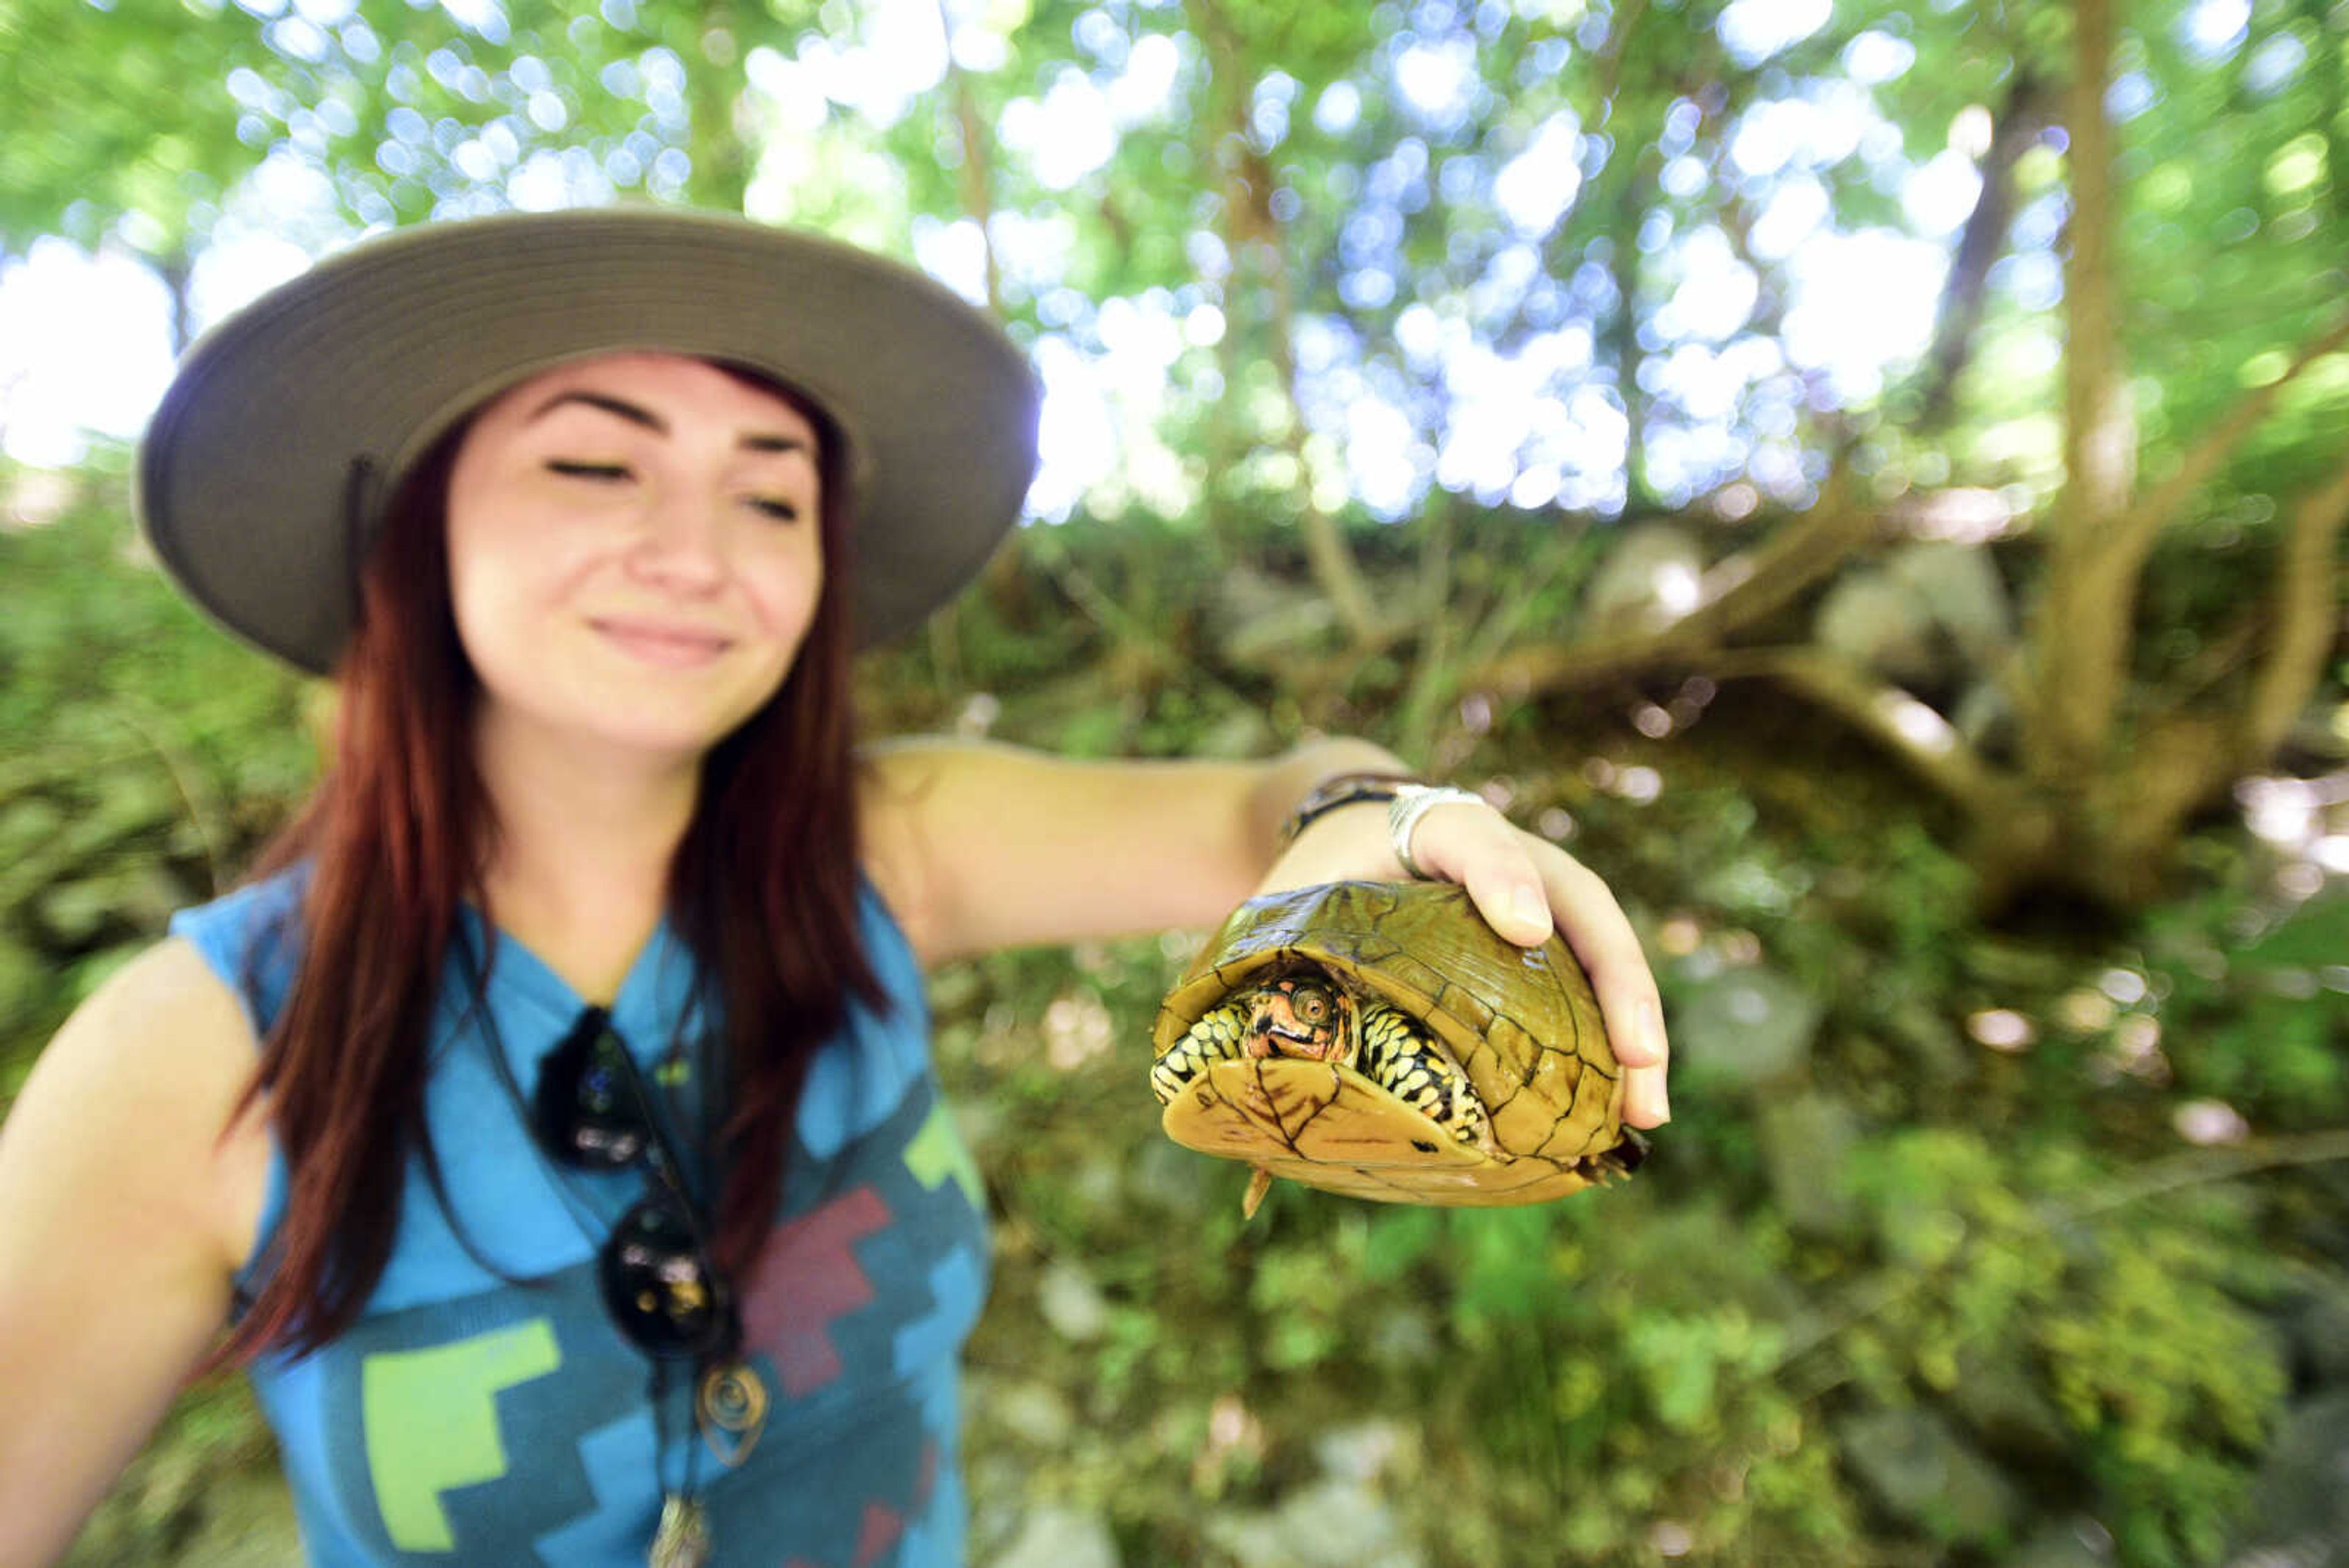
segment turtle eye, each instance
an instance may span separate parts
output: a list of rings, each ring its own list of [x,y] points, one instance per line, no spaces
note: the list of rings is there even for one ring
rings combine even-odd
[[[1318,1025],[1329,1020],[1334,1008],[1332,999],[1327,989],[1317,984],[1304,983],[1297,986],[1291,993],[1292,1009],[1299,1021],[1309,1025]]]

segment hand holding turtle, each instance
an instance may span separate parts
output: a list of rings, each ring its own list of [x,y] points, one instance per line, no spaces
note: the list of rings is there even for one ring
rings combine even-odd
[[[1666,1079],[1669,1054],[1656,985],[1635,933],[1604,881],[1559,846],[1516,826],[1492,806],[1463,791],[1434,802],[1403,826],[1403,843],[1390,833],[1390,802],[1368,797],[1314,815],[1272,867],[1257,889],[1258,895],[1345,880],[1396,881],[1413,876],[1459,884],[1493,930],[1521,948],[1537,948],[1557,929],[1586,971],[1600,1004],[1608,1035],[1627,1075],[1621,1119],[1633,1127],[1654,1127],[1671,1117]]]

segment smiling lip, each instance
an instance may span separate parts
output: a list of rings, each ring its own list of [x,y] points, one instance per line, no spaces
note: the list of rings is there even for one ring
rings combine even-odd
[[[709,663],[731,647],[731,639],[715,633],[641,621],[616,619],[595,619],[590,623],[599,634],[638,660],[665,668],[689,668]]]

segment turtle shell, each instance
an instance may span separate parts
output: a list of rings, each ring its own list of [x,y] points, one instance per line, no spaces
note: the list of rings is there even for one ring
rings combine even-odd
[[[1179,1144],[1318,1188],[1384,1201],[1461,1206],[1527,1204],[1562,1197],[1633,1168],[1646,1145],[1619,1121],[1624,1075],[1606,1036],[1597,1000],[1580,967],[1559,937],[1529,950],[1499,937],[1454,884],[1340,882],[1268,896],[1242,905],[1164,999],[1154,1029],[1155,1053],[1163,1057],[1206,1014],[1256,984],[1295,968],[1316,965],[1361,1000],[1382,1001],[1417,1020],[1464,1072],[1486,1113],[1476,1141],[1460,1142],[1426,1116],[1342,1063],[1277,1056],[1212,1061],[1165,1105],[1163,1127]]]

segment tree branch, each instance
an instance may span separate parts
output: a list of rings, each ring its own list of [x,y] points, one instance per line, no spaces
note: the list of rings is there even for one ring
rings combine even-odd
[[[1957,382],[1970,360],[1984,307],[1988,271],[2004,248],[2013,213],[2013,167],[2046,128],[2045,89],[2040,78],[2020,62],[1980,173],[1981,186],[1976,203],[1962,231],[1939,306],[1933,343],[1927,359],[1931,370],[1918,423],[1924,429],[1939,429],[1951,413]]]
[[[1454,591],[1453,552],[1462,503],[1455,494],[1439,486],[1433,489],[1421,519],[1428,533],[1428,545],[1422,555],[1413,620],[1423,630],[1412,679],[1397,712],[1396,734],[1404,755],[1423,758],[1429,756],[1437,727],[1436,714],[1457,691],[1458,663],[1453,646],[1454,618],[1448,613]]]
[[[2158,888],[2160,866],[2187,818],[2201,805],[2223,798],[2229,786],[2240,774],[2233,738],[2240,729],[2237,721],[2205,711],[2147,715],[2134,724],[2127,749],[2096,774],[2081,781],[2094,833],[2094,848],[2078,870],[2089,886],[2100,888],[2121,908],[2139,906]]]
[[[1899,762],[1977,819],[1992,815],[2013,801],[2013,786],[2006,777],[1984,762],[1937,711],[1904,690],[1879,680],[1853,661],[1814,646],[1732,650],[1708,660],[1705,672],[1717,679],[1760,677],[1775,680],[1840,719],[1883,747]]]
[[[1603,128],[1611,121],[1628,42],[1646,8],[1647,0],[1627,0],[1617,12],[1599,56],[1600,73],[1595,111],[1588,122],[1594,128]]]
[[[2066,321],[2064,463],[2068,533],[2085,541],[2127,514],[2137,441],[2118,326],[2118,283],[2113,252],[2116,211],[2111,128],[2104,107],[2116,26],[2114,0],[2074,0],[2074,63],[2065,104],[2072,209],[2066,226],[2068,251],[2064,303]]]
[[[1470,682],[1519,694],[1552,690],[1662,664],[1714,657],[1728,636],[1767,618],[1839,569],[1846,559],[1875,535],[1875,514],[1852,504],[1845,472],[1840,466],[1827,480],[1815,506],[1752,550],[1715,565],[1701,586],[1699,605],[1679,620],[1651,632],[1587,637],[1568,645],[1529,648],[1498,657],[1475,672]]]
[[[2303,345],[2282,374],[2272,381],[2248,393],[2188,452],[2178,468],[2131,510],[2132,527],[2144,534],[2148,546],[2151,535],[2177,517],[2191,496],[2233,453],[2271,410],[2283,389],[2318,359],[2349,344],[2349,313]]]
[[[2273,754],[2322,679],[2324,662],[2338,628],[2340,573],[2336,562],[2336,543],[2344,524],[2349,524],[2349,462],[2327,482],[2300,500],[2278,561],[2274,592],[2274,629],[2241,719],[2239,761],[2245,770],[2261,765]]]

